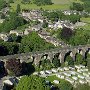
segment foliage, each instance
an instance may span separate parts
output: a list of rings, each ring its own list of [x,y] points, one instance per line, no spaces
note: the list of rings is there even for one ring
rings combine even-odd
[[[70,15],[65,15],[63,12],[59,11],[55,11],[51,12],[43,11],[43,16],[46,17],[53,22],[54,21],[58,21],[58,19],[63,20],[68,20],[73,23],[77,23],[75,22],[80,21],[80,17],[77,13],[77,15],[72,14]]]
[[[68,66],[74,66],[74,61],[71,56],[67,56],[65,61],[69,62],[68,63]]]
[[[57,67],[55,68],[60,67],[60,60],[55,56],[53,60],[52,61],[53,65],[54,63],[54,67]]]
[[[10,34],[9,37],[8,43],[9,42],[15,42],[20,43],[22,38],[21,36],[18,36],[14,34]]]
[[[61,38],[68,41],[74,34],[74,31],[69,28],[64,27],[61,31],[60,35],[61,33],[60,37],[61,35]]]
[[[9,3],[14,3],[14,0],[9,0]]]
[[[0,13],[0,15],[1,19],[5,19],[6,16],[2,13]]]
[[[84,7],[85,11],[90,12],[90,0],[80,0],[84,2]]]
[[[25,76],[22,78],[21,79],[19,82],[19,83],[16,88],[16,90],[50,90],[50,88],[47,88],[45,84],[45,80],[42,78],[38,76],[30,75],[32,76]]]
[[[4,0],[0,0],[0,10],[6,7],[7,5],[6,1]]]
[[[42,70],[47,70],[52,68],[52,64],[51,64],[50,60],[46,59],[42,60],[41,59],[40,68]]]
[[[36,32],[31,32],[28,36],[24,36],[21,41],[20,48],[19,46],[20,51],[18,52],[29,52],[32,51],[30,52],[35,51],[41,51],[42,50],[54,48],[54,45],[51,44],[46,42],[44,39],[40,38]]]
[[[50,0],[33,0],[34,4],[38,5],[36,6],[47,5],[51,5],[52,3],[52,1]]]
[[[76,64],[82,64],[84,59],[83,60],[83,56],[82,55],[78,53],[76,56]]]
[[[22,17],[17,16],[17,14],[15,13],[10,13],[10,17],[6,19],[5,20],[1,25],[0,23],[0,32],[9,32],[10,30],[15,29],[18,27],[23,25],[27,23]]]
[[[22,0],[22,2],[23,4],[30,3],[31,0]]]
[[[58,30],[58,33],[56,33],[57,34],[57,38],[64,40],[66,43],[73,45],[73,46],[77,46],[77,45],[85,45],[85,44],[90,44],[90,30],[87,29],[83,29],[83,28],[78,28],[72,31],[70,30],[70,32],[69,33],[67,29],[63,31],[63,29],[62,30]],[[61,36],[61,34],[63,35]],[[63,37],[62,37],[63,36]]]
[[[1,50],[0,56],[3,56],[13,54],[17,54],[18,52],[19,47],[18,49],[19,45],[17,43],[13,42],[0,42],[0,52]]]
[[[47,23],[45,19],[43,22],[43,23],[42,27],[45,28],[49,27],[48,26],[48,21]]]
[[[21,10],[20,5],[21,4],[17,4],[17,7],[16,12],[19,13],[20,13]]]
[[[82,4],[73,2],[72,6],[70,6],[71,11],[72,10],[83,11],[84,8]]]
[[[25,75],[31,75],[35,70],[35,69],[31,62],[25,63],[27,62],[23,62],[22,65],[23,71],[22,69],[22,74]]]
[[[13,59],[8,59],[10,60],[6,61],[6,69],[9,70],[10,73],[9,74],[11,73],[16,76],[21,75],[22,71],[22,67],[19,59],[11,58]]]

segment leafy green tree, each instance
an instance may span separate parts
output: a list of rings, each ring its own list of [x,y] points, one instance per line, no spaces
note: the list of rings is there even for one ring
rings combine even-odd
[[[44,20],[43,23],[42,27],[45,28],[49,27],[48,26],[48,22],[47,24],[46,20]]]
[[[52,3],[52,1],[50,0],[41,0],[43,1],[39,0],[33,0],[33,3],[37,5],[37,6],[46,5],[51,5]]]
[[[54,67],[57,67],[55,68],[60,67],[61,63],[60,65],[60,60],[55,56],[53,60],[52,61],[53,65],[54,63]]]
[[[3,49],[3,54],[2,52],[1,56],[4,55],[17,54],[19,49],[18,47],[20,46],[16,43],[14,42],[1,42],[0,44],[1,48],[1,52]]]
[[[18,27],[23,25],[27,23],[26,19],[25,21],[22,17],[20,17],[15,13],[10,13],[10,17],[6,19],[5,20],[1,25],[0,23],[0,32],[9,32],[9,31],[17,28]]]
[[[71,11],[72,10],[83,11],[84,8],[82,4],[73,2],[72,6],[70,6]]]
[[[0,10],[6,7],[7,5],[6,1],[4,0],[0,0]]]
[[[14,3],[14,1],[13,0],[9,0],[9,3]]]
[[[81,54],[77,54],[76,57],[76,64],[82,64],[84,60],[82,55]]]
[[[66,60],[68,62],[68,66],[74,66],[74,62],[71,56],[67,56],[65,62]]]
[[[53,67],[50,61],[51,60],[45,59],[43,60],[41,60],[40,67],[41,70],[47,70],[52,68]]]
[[[36,32],[33,32],[31,33],[27,36],[22,37],[20,48],[20,50],[21,50],[25,52],[35,51],[39,51],[47,49],[54,48],[54,45],[50,44],[52,43],[47,43],[44,39],[40,38]],[[21,52],[22,51],[20,51],[20,52]]]
[[[17,4],[17,7],[16,12],[19,13],[20,13],[21,10],[20,5],[21,4]]]
[[[21,79],[19,82],[19,83],[16,88],[16,90],[50,90],[50,88],[48,88],[45,84],[45,80],[42,78],[38,76],[30,75],[32,76],[25,76],[22,78]]]

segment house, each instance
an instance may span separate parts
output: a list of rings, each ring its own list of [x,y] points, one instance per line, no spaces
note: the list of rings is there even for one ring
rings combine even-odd
[[[52,74],[52,71],[48,70],[46,70],[45,73],[48,74]]]
[[[81,69],[82,68],[78,65],[75,65],[76,70],[77,69]]]
[[[79,83],[84,84],[86,83],[85,80],[80,79],[79,82]]]
[[[72,75],[68,72],[63,72],[63,74],[69,77],[70,76]]]
[[[90,75],[87,73],[83,72],[83,74],[85,77],[89,77]]]
[[[78,73],[78,78],[84,79],[85,77],[83,75],[79,74]]]
[[[32,29],[34,31],[38,31],[42,29],[42,25],[40,24],[33,26]]]
[[[76,75],[76,72],[74,71],[69,72],[73,75]]]
[[[45,74],[45,71],[40,71],[41,76],[42,75]]]
[[[23,31],[16,30],[12,30],[8,33],[11,34],[17,34],[15,35],[20,36],[24,35]]]
[[[53,68],[52,71],[53,73],[57,73],[58,71],[57,70]]]
[[[90,85],[90,77],[87,77],[85,78],[89,85]]]
[[[68,67],[64,67],[65,72],[66,71],[70,69]]]
[[[8,34],[0,33],[0,38],[5,41],[8,41],[9,37]]]
[[[53,83],[58,84],[59,84],[59,81],[58,80],[54,80]]]
[[[60,67],[59,66],[57,70],[62,71],[64,71],[64,69]]]
[[[33,75],[38,75],[38,72],[34,72]]]
[[[83,71],[88,71],[88,69],[83,69]]]
[[[65,80],[66,80],[72,84],[74,83],[74,80],[70,78],[67,77]]]
[[[63,74],[56,74],[56,77],[63,79],[65,78]]]
[[[24,35],[27,35],[32,32],[30,29],[25,29],[24,31]]]
[[[74,76],[71,78],[75,80],[75,81],[79,79],[75,76]]]

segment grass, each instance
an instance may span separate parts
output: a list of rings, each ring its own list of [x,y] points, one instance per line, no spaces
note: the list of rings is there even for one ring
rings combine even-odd
[[[81,28],[82,28],[86,30],[90,30],[90,24],[86,24],[85,26],[78,27]]]
[[[21,9],[38,9],[42,8],[48,10],[53,10],[57,9],[62,10],[68,10],[70,5],[71,5],[72,2],[76,2],[83,3],[79,0],[53,0],[51,1],[55,4],[51,5],[40,6],[36,6],[35,4],[23,4],[22,5],[21,0],[15,0],[15,2],[10,4],[11,8],[11,11],[17,10],[16,9],[17,4],[20,4],[21,5]]]
[[[81,20],[81,21],[86,23],[90,23],[90,17],[86,18],[82,17]]]

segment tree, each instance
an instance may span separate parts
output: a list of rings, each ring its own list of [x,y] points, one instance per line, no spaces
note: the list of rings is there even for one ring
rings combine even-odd
[[[61,36],[60,34],[61,38],[67,41],[74,35],[74,31],[69,28],[65,27],[64,27],[61,32],[61,34],[60,32]]]
[[[60,60],[55,56],[53,60],[52,61],[53,65],[54,63],[54,67],[57,67],[55,68],[60,67]]]
[[[51,5],[52,3],[52,1],[50,0],[34,0],[34,2],[32,2],[38,6],[45,5]]]
[[[24,25],[28,22],[21,17],[16,14],[18,13],[10,13],[10,17],[6,19],[5,20],[1,25],[0,23],[0,32],[9,32],[11,30],[15,29],[20,26]]]
[[[19,13],[20,13],[21,10],[20,5],[21,4],[17,4],[17,7],[16,12]]]
[[[45,60],[41,60],[40,65],[40,70],[47,70],[52,68],[52,65],[49,59],[43,59]]]
[[[11,58],[13,59],[8,59],[10,60],[6,61],[6,69],[7,69],[9,74],[13,75],[18,76],[22,74],[22,66],[19,59]]]
[[[7,5],[6,1],[4,0],[0,0],[0,10],[6,7]]]
[[[74,66],[74,62],[71,56],[67,56],[65,62],[66,60],[68,62],[68,66]]]
[[[16,88],[16,90],[50,90],[50,88],[48,88],[45,84],[45,80],[42,78],[38,76],[30,75],[32,76],[25,76],[22,78],[21,79],[19,82],[19,83]]]
[[[13,0],[9,0],[9,3],[14,3],[14,1]]]
[[[72,10],[83,11],[84,8],[82,4],[73,2],[72,6],[70,6],[71,11]]]
[[[20,53],[21,51],[21,50],[25,52],[29,52],[32,51],[30,52],[35,51],[39,51],[47,49],[54,48],[54,45],[50,44],[52,43],[48,43],[43,39],[39,37],[39,35],[35,32],[30,33],[29,35],[22,37],[20,48]],[[42,43],[42,44],[41,45],[41,43]]]
[[[84,60],[83,61],[83,56],[81,54],[77,54],[76,57],[76,64],[82,64]]]
[[[43,23],[42,27],[45,28],[49,27],[48,26],[48,22],[47,24],[46,20],[44,20]]]

